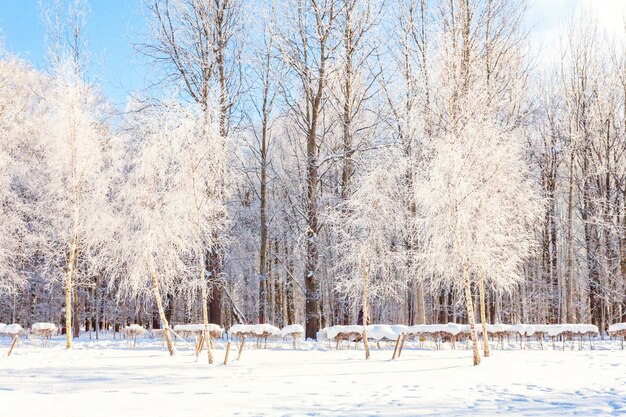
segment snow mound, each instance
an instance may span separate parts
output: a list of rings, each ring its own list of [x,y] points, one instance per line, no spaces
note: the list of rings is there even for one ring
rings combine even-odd
[[[282,337],[281,330],[274,326],[270,324],[261,324],[251,325],[235,324],[229,330],[230,335],[236,335],[251,334],[259,336],[263,336],[265,334],[272,336]]]
[[[616,324],[611,324],[609,327],[609,332],[613,332],[624,331],[626,330],[626,323],[614,323]],[[0,323],[0,330],[2,325]]]
[[[131,324],[130,326],[126,326],[124,329],[124,332],[129,333],[131,333],[142,334],[146,332],[146,329],[144,327],[137,324]]]
[[[296,334],[304,334],[304,329],[302,325],[296,324],[292,324],[294,325],[289,325],[282,328],[281,333],[283,337]]]
[[[409,326],[395,326],[380,324],[376,325],[367,325],[367,336],[372,339],[379,340],[393,340],[397,339],[399,335],[405,331]]]
[[[409,326],[405,325],[390,325],[391,329],[399,335],[399,334],[404,333],[408,330]]]
[[[0,334],[2,334],[4,329],[6,326],[6,324],[4,323],[0,323]]]
[[[11,325],[6,325],[2,330],[3,335],[4,334],[11,335],[17,335],[22,329],[21,325],[17,324],[9,324]]]
[[[507,324],[486,324],[486,327],[487,333],[491,333],[495,334],[500,333],[507,333],[511,331],[512,330],[510,330],[512,326]],[[476,326],[476,330],[478,334],[482,334],[482,326],[479,322]],[[469,327],[467,331],[469,332]]]
[[[512,325],[509,330],[511,332],[517,333],[523,336],[531,336],[535,333],[536,329],[534,325],[526,324],[515,324],[517,325]]]
[[[487,327],[487,332],[494,333],[500,333],[509,332],[511,326],[507,324],[489,324],[485,327]]]
[[[455,336],[461,333],[469,332],[469,326],[452,323],[447,324],[433,324],[425,325],[425,324],[410,326],[406,331],[406,333],[420,335],[418,334],[437,333],[446,333]]]
[[[359,325],[335,325],[337,326],[332,326],[322,329],[322,331],[325,331],[327,338],[331,339],[335,339],[339,334],[347,334],[354,333],[362,335],[363,330],[363,326]]]
[[[590,333],[595,334],[599,332],[597,326],[588,324],[556,324],[554,325],[547,325],[548,329],[547,333],[550,336],[558,336],[565,333],[569,332],[575,334],[585,334]]]
[[[174,325],[174,332],[200,332],[205,331],[205,324],[185,324],[183,325]],[[211,323],[207,324],[207,330],[210,332],[222,332],[223,330],[219,325]]]
[[[404,325],[373,324],[375,325],[368,325],[366,329],[368,339],[381,340],[393,340],[397,339],[399,335],[406,332],[409,327]],[[324,328],[319,332],[320,338],[335,339],[340,335],[345,336],[353,334],[360,335],[362,338],[363,330],[363,325],[337,325]]]
[[[56,325],[52,323],[41,322],[37,322],[32,324],[31,329],[34,331],[56,331],[57,329]]]

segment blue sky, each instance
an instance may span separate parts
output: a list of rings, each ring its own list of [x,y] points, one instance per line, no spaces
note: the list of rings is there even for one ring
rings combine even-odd
[[[100,84],[105,93],[114,104],[123,105],[129,92],[146,86],[146,74],[149,68],[142,64],[143,60],[133,50],[132,43],[140,40],[145,32],[145,20],[141,0],[91,0],[90,11],[86,27],[90,50],[91,78]],[[533,29],[529,40],[539,53],[540,57],[547,62],[558,58],[559,38],[564,26],[572,15],[584,9],[590,9],[597,17],[599,26],[610,33],[624,35],[623,25],[626,8],[626,0],[528,0],[529,8],[527,23]],[[8,51],[26,59],[39,68],[46,68],[46,49],[44,41],[44,31],[39,16],[39,0],[0,0],[0,34]]]
[[[90,77],[100,85],[108,97],[116,104],[123,104],[128,94],[128,92],[145,86],[145,68],[142,64],[142,58],[135,53],[132,44],[143,37],[145,24],[141,2],[137,0],[92,0],[86,26],[86,33],[89,43]],[[43,27],[40,18],[39,0],[0,0],[0,35],[7,50],[27,60],[39,68],[46,68],[46,48]]]

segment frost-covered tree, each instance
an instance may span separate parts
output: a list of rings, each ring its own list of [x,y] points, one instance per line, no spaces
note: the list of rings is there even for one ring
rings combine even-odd
[[[482,285],[484,278],[497,290],[510,290],[523,279],[522,267],[535,244],[533,226],[541,217],[542,205],[532,178],[523,156],[523,147],[518,135],[502,129],[494,122],[482,121],[468,121],[457,134],[449,134],[438,140],[430,163],[422,200],[425,211],[426,249],[424,262],[434,278],[433,284],[459,288],[464,292],[473,346],[474,365],[480,364],[480,358],[476,334],[472,282]]]
[[[182,287],[201,290],[204,325],[208,325],[208,302],[205,255],[206,245],[213,243],[213,236],[224,230],[226,223],[223,186],[226,182],[225,151],[223,141],[210,122],[202,116],[206,114],[170,101],[162,106],[146,109],[132,118],[128,150],[129,154],[127,182],[121,196],[125,208],[123,216],[124,244],[120,251],[122,262],[126,263],[127,275],[120,277],[121,294],[137,294],[151,289],[156,300],[162,326],[165,330],[169,353],[174,353],[169,332],[169,325],[162,302],[162,291],[177,291]],[[210,347],[207,358],[212,362]]]
[[[14,294],[26,283],[27,275],[25,265],[29,256],[31,244],[28,232],[29,209],[28,168],[37,156],[36,152],[26,152],[30,145],[36,125],[33,104],[36,100],[34,90],[25,86],[35,85],[40,79],[39,74],[22,61],[2,52],[0,46],[0,294]]]
[[[406,289],[406,282],[400,272],[404,267],[404,258],[402,241],[406,230],[403,213],[404,207],[399,202],[403,188],[402,184],[405,172],[401,157],[392,151],[375,162],[375,168],[360,178],[351,197],[345,201],[341,210],[337,211],[334,221],[338,230],[339,277],[336,283],[336,290],[347,297],[356,306],[361,308],[363,315],[363,338],[367,360],[370,355],[367,337],[367,326],[370,322],[370,305],[375,302],[383,302],[387,299],[400,296]]]
[[[192,224],[195,233],[188,243],[190,246],[189,251],[197,259],[196,264],[198,272],[198,284],[201,288],[202,314],[205,327],[204,339],[206,343],[209,364],[213,363],[209,330],[208,301],[208,288],[205,253],[207,247],[213,247],[220,243],[216,240],[218,236],[224,239],[227,225],[227,208],[225,202],[228,192],[228,175],[225,139],[212,124],[210,119],[204,117],[206,113],[195,115],[191,113],[188,118],[196,121],[196,128],[183,137],[185,150],[187,159],[182,161],[185,190],[186,197],[191,200],[193,213]]]
[[[15,206],[15,195],[12,186],[13,176],[10,168],[14,162],[6,146],[7,137],[5,135],[8,133],[2,128],[0,135],[0,171],[0,234],[2,237],[2,242],[0,245],[0,293],[12,293],[20,283],[19,268],[16,268],[16,258],[19,252],[19,246],[14,245],[20,241],[17,238],[23,223]]]
[[[108,188],[104,151],[110,138],[102,120],[103,113],[99,97],[82,81],[72,60],[60,62],[56,69],[42,104],[45,108],[42,114],[41,146],[45,149],[44,159],[38,174],[48,182],[37,201],[36,221],[40,226],[40,247],[52,279],[62,270],[65,276],[66,348],[72,348],[72,295],[77,267],[83,248],[99,244],[96,230],[99,223],[99,213],[106,205],[106,195]]]

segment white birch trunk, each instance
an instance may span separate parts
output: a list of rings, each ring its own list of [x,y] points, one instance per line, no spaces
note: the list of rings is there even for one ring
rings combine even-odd
[[[160,317],[163,327],[168,350],[170,355],[174,355],[174,350],[171,338],[168,320],[167,320],[162,302],[159,283],[157,275],[151,260],[149,264],[150,270],[152,283],[154,296],[155,296]]]
[[[480,365],[480,357],[478,345],[477,334],[476,336],[474,309],[471,290],[470,274],[468,266],[464,264],[464,284],[466,303],[467,310],[468,314],[468,318],[470,329],[470,336],[472,341],[473,349],[473,365]]]

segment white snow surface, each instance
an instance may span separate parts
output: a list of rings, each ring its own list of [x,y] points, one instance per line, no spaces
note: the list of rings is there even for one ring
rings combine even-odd
[[[482,359],[481,365],[474,367],[471,363],[472,352],[461,343],[452,351],[445,342],[441,349],[418,349],[419,343],[407,342],[400,358],[392,362],[393,343],[383,344],[381,350],[371,346],[371,359],[366,361],[361,343],[358,349],[328,350],[328,343],[302,342],[300,350],[292,350],[291,341],[272,342],[270,350],[246,347],[239,361],[233,344],[228,366],[222,365],[225,343],[218,341],[213,352],[217,364],[209,366],[205,360],[197,360],[192,348],[179,343],[177,353],[171,358],[158,339],[138,339],[136,349],[129,349],[125,339],[112,340],[110,334],[102,332],[102,340],[89,339],[87,334],[74,341],[74,349],[66,350],[63,336],[54,336],[46,349],[33,340],[21,340],[10,357],[5,356],[11,342],[0,339],[0,415],[14,416],[77,417],[109,417],[123,414],[135,417],[198,416],[210,415],[221,416],[277,416],[292,417],[315,416],[561,416],[609,416],[626,415],[626,350],[620,350],[620,341],[596,340],[593,349],[540,350],[536,342],[529,342],[530,349],[514,349],[514,342],[505,350],[496,349],[492,342],[491,357]]]
[[[283,337],[288,336],[294,334],[304,334],[304,328],[302,325],[296,324],[292,324],[294,325],[289,325],[284,327],[281,329],[281,333]]]
[[[17,335],[22,329],[21,325],[19,324],[9,324],[11,325],[6,325],[2,330],[3,335],[4,334],[13,335]]]
[[[174,326],[174,332],[184,331],[188,331],[193,332],[202,331],[206,330],[204,324],[180,324]],[[224,330],[217,324],[209,323],[207,328],[209,332],[222,331]]]
[[[256,324],[252,325],[236,324],[230,327],[229,332],[231,335],[235,335],[247,333],[252,333],[259,336],[265,333],[267,333],[273,336],[281,337],[282,334],[280,329],[270,324],[264,323],[266,324]]]
[[[614,332],[619,331],[626,330],[626,323],[614,323],[616,324],[611,324],[609,327],[609,332]],[[1,329],[1,324],[0,327]]]
[[[38,323],[33,323],[31,327],[32,330],[47,330],[54,331],[57,329],[55,324],[51,323],[41,322],[36,322]]]

